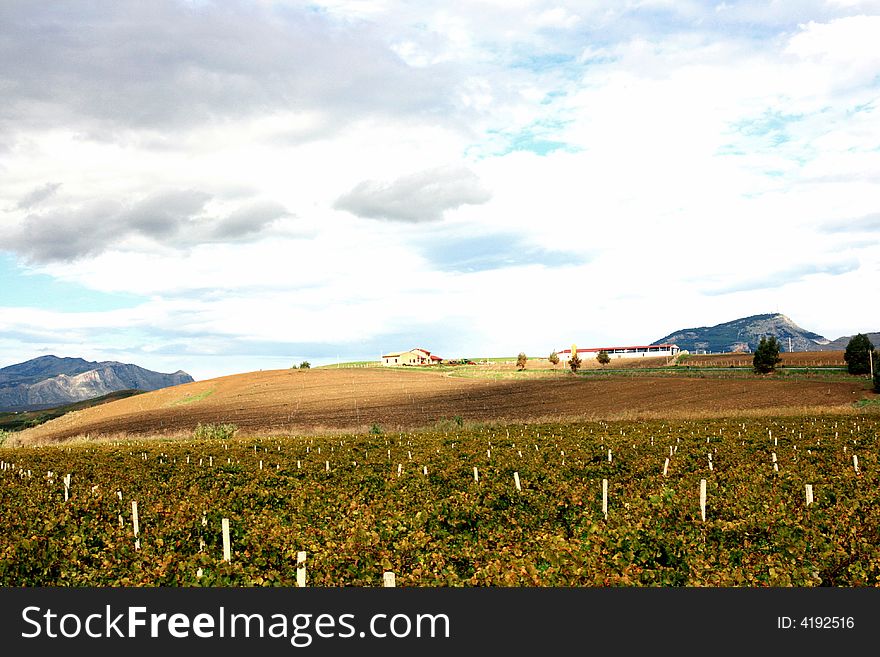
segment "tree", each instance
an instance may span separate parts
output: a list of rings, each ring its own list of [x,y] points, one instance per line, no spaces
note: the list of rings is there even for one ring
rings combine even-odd
[[[869,353],[873,350],[874,346],[866,335],[862,334],[858,334],[849,341],[845,351],[844,358],[847,364],[849,374],[869,374]]]
[[[520,352],[518,355],[516,364],[519,371],[521,371],[525,369],[527,362],[527,357],[524,352]]]
[[[606,350],[600,350],[596,358],[597,361],[603,366],[608,364],[611,360]]]
[[[308,361],[304,361],[300,364],[299,368],[302,369],[310,369],[310,364]]]
[[[553,351],[548,358],[549,362],[555,367],[560,361],[557,352]]]
[[[576,352],[574,352],[571,357],[569,361],[569,366],[573,372],[577,372],[581,365],[581,359],[578,357]]]
[[[779,356],[780,346],[776,336],[765,337],[761,338],[753,358],[753,365],[755,372],[765,374],[774,371],[777,364],[783,359]]]
[[[873,382],[874,392],[880,393],[880,351],[874,351],[873,356],[873,365],[874,369],[873,378]]]

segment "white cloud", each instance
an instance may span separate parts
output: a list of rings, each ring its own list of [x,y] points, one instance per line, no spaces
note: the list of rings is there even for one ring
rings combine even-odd
[[[28,71],[68,83],[40,99],[20,71],[1,70],[0,86],[23,89],[0,114],[8,141],[1,154],[0,227],[5,249],[41,262],[38,271],[100,291],[143,295],[146,300],[134,310],[65,314],[49,308],[2,313],[0,358],[16,358],[25,343],[59,345],[99,358],[88,338],[97,335],[113,349],[152,361],[211,375],[262,356],[275,364],[287,348],[332,351],[332,345],[362,346],[365,356],[427,337],[454,355],[541,353],[571,342],[647,342],[686,325],[706,325],[777,309],[826,337],[879,328],[866,306],[853,302],[875,286],[880,252],[829,225],[876,214],[880,187],[880,131],[877,120],[878,15],[839,3],[738,3],[719,11],[702,3],[653,3],[485,2],[466,4],[324,1],[313,17],[272,3],[223,10],[207,3],[166,31],[179,6],[165,2],[138,26],[119,13],[90,44],[41,42]],[[505,244],[585,256],[549,265],[531,264],[473,271],[445,270],[420,247],[445,235],[455,244],[504,234]],[[110,36],[131,34],[142,30],[119,55],[112,75],[101,69]],[[136,54],[159,43],[167,53],[155,68],[138,66]],[[132,112],[139,97],[161,90],[144,116]],[[583,308],[564,312],[572,295],[583,295]],[[759,284],[781,272],[785,283]],[[510,320],[525,298],[530,310]],[[15,44],[38,37],[26,31]],[[69,26],[80,16],[69,8]]]

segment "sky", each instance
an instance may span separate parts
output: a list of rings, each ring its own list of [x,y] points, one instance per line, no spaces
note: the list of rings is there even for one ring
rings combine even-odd
[[[0,5],[0,367],[46,354],[128,362],[165,372],[183,369],[198,379],[254,370],[377,358],[383,353],[419,346],[447,358],[547,354],[562,347],[647,344],[681,328],[712,325],[749,315],[778,311],[829,339],[880,329],[880,2],[851,0],[708,2],[689,1],[391,0],[238,1],[4,0]]]

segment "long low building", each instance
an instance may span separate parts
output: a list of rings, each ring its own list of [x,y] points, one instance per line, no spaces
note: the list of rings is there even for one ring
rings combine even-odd
[[[579,358],[595,358],[600,351],[605,351],[611,359],[658,357],[674,357],[680,353],[680,348],[674,344],[659,344],[661,345],[627,346],[588,348],[576,348]],[[572,348],[556,351],[561,361],[567,361],[571,358]]]

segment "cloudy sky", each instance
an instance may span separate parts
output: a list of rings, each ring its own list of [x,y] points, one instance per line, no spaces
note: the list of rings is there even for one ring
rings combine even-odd
[[[849,0],[706,2],[687,1],[391,0],[236,1],[2,0],[0,4],[0,366],[45,354],[121,360],[164,371],[185,369],[197,378],[279,367],[306,359],[316,364],[377,357],[381,352],[423,346],[444,357],[543,354],[564,346],[651,342],[677,329],[777,310],[830,339],[880,326],[880,2]]]

